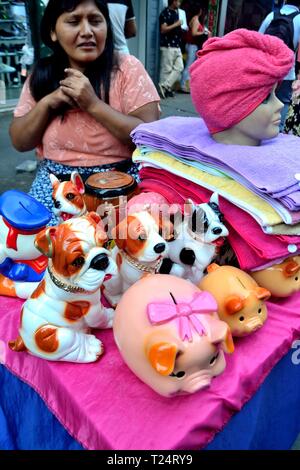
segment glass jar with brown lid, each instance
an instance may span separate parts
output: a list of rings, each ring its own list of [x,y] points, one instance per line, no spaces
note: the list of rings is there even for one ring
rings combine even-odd
[[[134,178],[129,174],[122,172],[113,170],[111,171],[96,173],[88,177],[85,183],[85,201],[88,211],[96,211],[102,217],[108,213],[113,207],[117,214],[121,205],[126,204],[126,201],[139,192],[137,184]]]

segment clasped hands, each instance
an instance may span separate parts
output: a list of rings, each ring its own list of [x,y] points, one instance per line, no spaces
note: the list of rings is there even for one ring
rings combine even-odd
[[[66,77],[59,82],[59,88],[49,95],[47,98],[50,108],[55,109],[59,108],[63,104],[67,104],[73,108],[79,108],[88,113],[94,104],[100,101],[99,97],[96,94],[88,78],[81,72],[72,68],[67,68],[65,71]]]
[[[60,88],[64,94],[68,96],[74,103],[76,107],[77,106],[84,111],[88,111],[91,106],[99,99],[96,94],[88,78],[81,72],[75,69],[71,68],[65,69],[66,77],[60,81]]]

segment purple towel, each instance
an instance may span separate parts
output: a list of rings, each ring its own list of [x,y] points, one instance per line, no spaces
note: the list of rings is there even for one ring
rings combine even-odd
[[[275,199],[279,193],[281,202],[286,205],[283,198],[293,192],[293,199],[289,198],[288,208],[297,211],[300,207],[295,201],[295,193],[300,192],[298,177],[300,178],[300,139],[294,136],[281,134],[276,138],[265,141],[258,147],[252,146],[229,145],[217,143],[212,139],[203,120],[199,118],[190,118],[174,116],[150,123],[139,125],[131,134],[135,144],[149,146],[179,156],[213,165],[238,180],[255,192],[267,194]]]

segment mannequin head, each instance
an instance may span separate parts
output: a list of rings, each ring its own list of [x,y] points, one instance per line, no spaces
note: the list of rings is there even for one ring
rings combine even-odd
[[[281,82],[293,65],[294,61],[294,54],[281,40],[275,37],[244,29],[238,29],[220,38],[211,38],[205,44],[202,50],[198,52],[198,58],[190,68],[191,80],[191,93],[194,106],[204,120],[213,139],[220,143],[240,145],[260,145],[262,140],[276,137],[279,131],[280,114],[283,104],[276,98],[275,93],[276,86]]]
[[[280,118],[280,112],[283,107],[283,103],[276,97],[275,93],[277,84],[275,84],[271,92],[261,104],[251,113],[239,122],[228,129],[214,134],[212,134],[212,138],[218,142],[227,144],[256,146],[260,145],[261,141],[272,138],[277,136],[279,132]]]

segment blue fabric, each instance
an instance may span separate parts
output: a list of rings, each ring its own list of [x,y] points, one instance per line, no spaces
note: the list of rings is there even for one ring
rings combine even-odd
[[[30,387],[11,374],[4,366],[0,365],[0,450],[13,450],[17,449],[30,450],[81,450],[83,449],[79,443],[73,439],[45,405],[39,395]]]
[[[274,368],[258,391],[239,413],[235,414],[222,431],[216,435],[213,441],[207,446],[206,450],[279,449],[277,450],[290,449],[300,431],[300,359],[298,365],[292,363],[292,356],[299,360],[300,353],[292,349]],[[78,450],[83,449],[68,433],[48,409],[35,391],[15,377],[2,366],[0,368],[0,449],[8,450],[15,449],[22,449],[35,450],[40,449],[65,450]]]
[[[233,417],[221,432],[217,434],[212,442],[207,446],[207,450],[249,450],[286,450],[290,449],[297,437],[300,431],[300,364],[297,365],[292,362],[292,356],[297,358],[297,351],[291,349],[289,353],[278,363],[252,398],[243,408],[240,412],[233,416]]]

